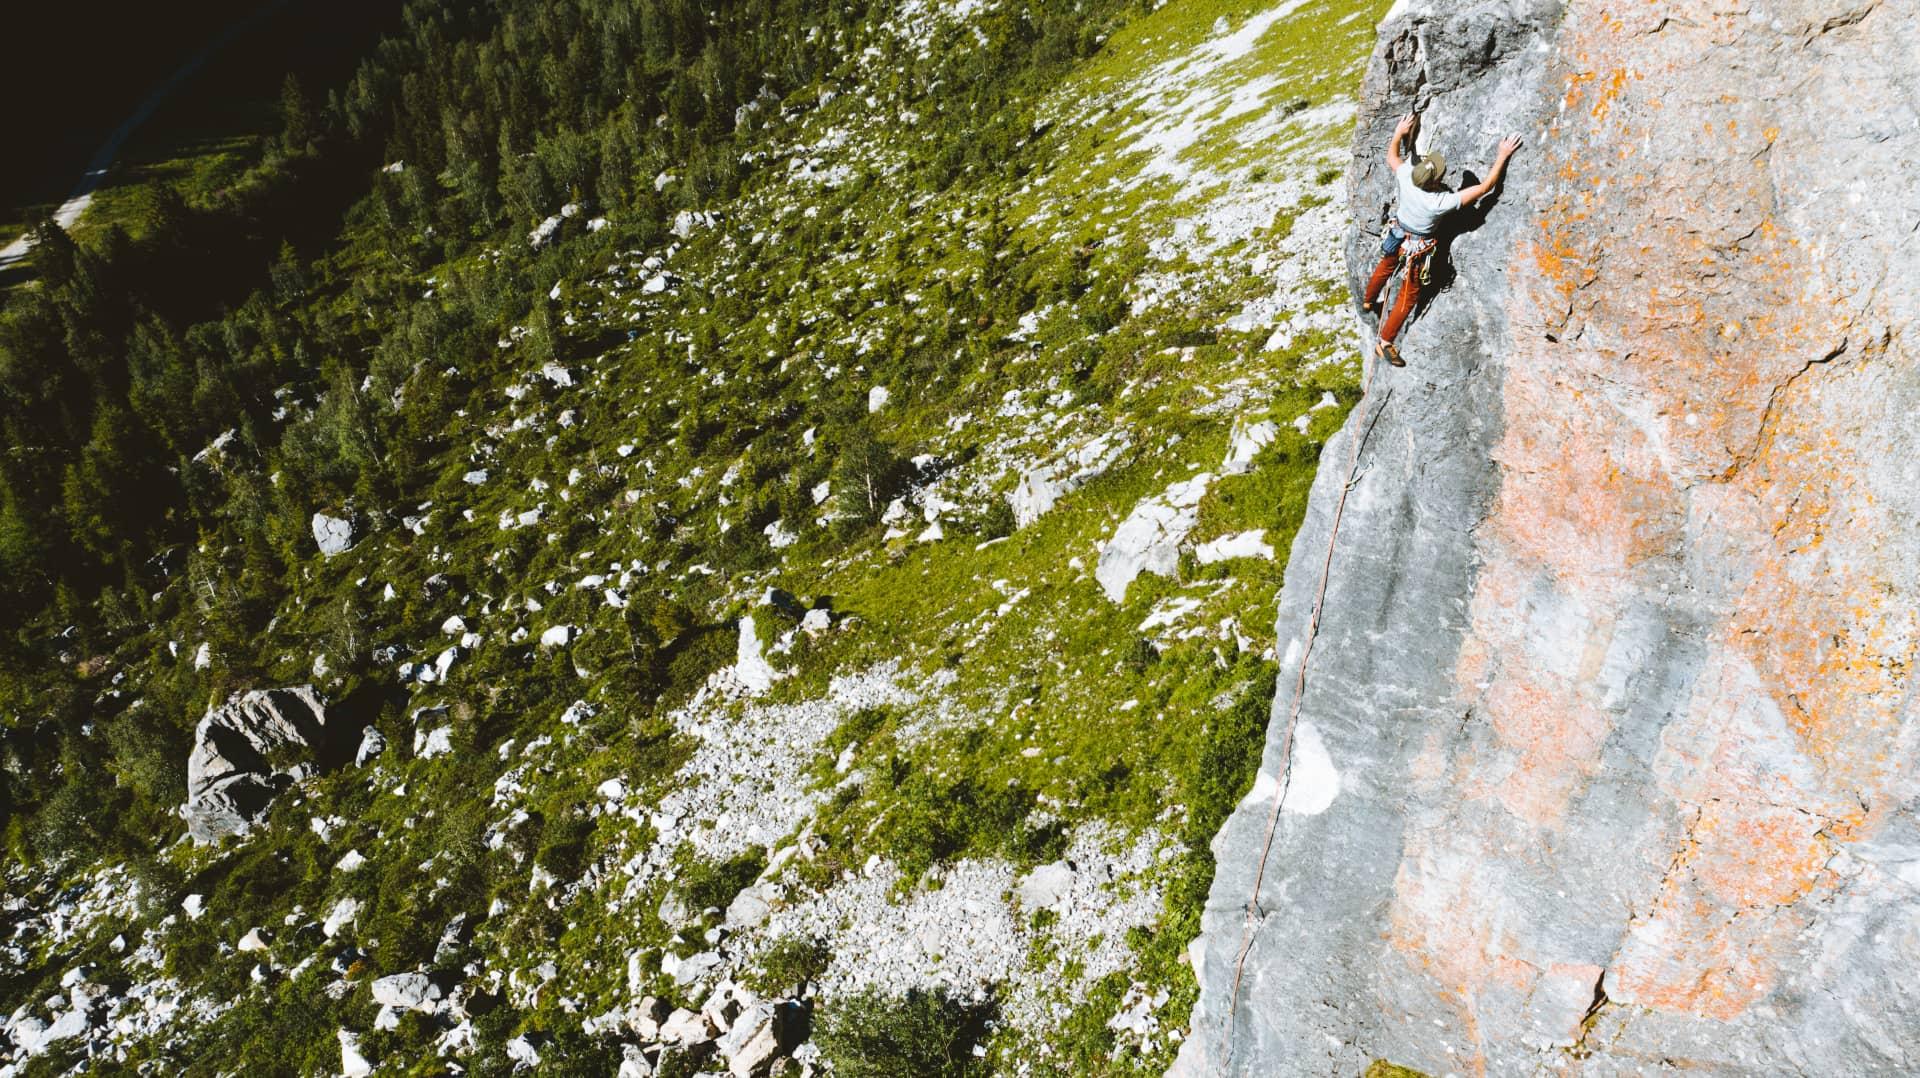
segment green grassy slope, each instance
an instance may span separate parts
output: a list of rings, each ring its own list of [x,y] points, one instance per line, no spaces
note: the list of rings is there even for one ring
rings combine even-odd
[[[118,693],[113,729],[198,709],[240,687],[308,683],[385,735],[384,754],[289,790],[254,838],[211,849],[170,842],[179,825],[154,814],[158,851],[101,850],[99,863],[14,868],[9,894],[75,885],[87,914],[28,948],[0,1009],[44,998],[82,961],[178,995],[182,1008],[116,1039],[125,1060],[208,1074],[244,1065],[307,1073],[337,1069],[341,1028],[397,1072],[438,1073],[442,1056],[491,1074],[513,1037],[533,1034],[554,1073],[611,1073],[626,1035],[585,1030],[641,993],[693,1002],[662,962],[697,952],[743,885],[771,884],[768,921],[720,936],[731,975],[768,986],[810,978],[826,1053],[868,1051],[833,1018],[934,986],[990,1006],[983,1067],[1061,1074],[1157,1072],[1171,1060],[1194,988],[1184,957],[1213,871],[1207,844],[1256,767],[1275,675],[1272,607],[1322,444],[1357,397],[1358,358],[1340,335],[1336,181],[1348,148],[1352,86],[1383,3],[1176,0],[1089,6],[1070,50],[987,91],[989,47],[1027,33],[1018,5],[880,7],[830,78],[758,104],[738,195],[694,198],[688,168],[666,160],[639,187],[685,207],[666,236],[636,208],[562,193],[556,240],[534,251],[524,224],[471,244],[393,238],[395,215],[363,203],[336,253],[304,267],[303,321],[377,325],[363,356],[323,356],[327,373],[285,385],[274,438],[231,442],[191,464],[231,500],[129,628],[57,675],[73,694]],[[1103,547],[1140,504],[1199,477],[1193,524],[1170,575],[1141,574],[1115,603],[1095,578]],[[411,1014],[375,1029],[371,979],[424,966],[451,974],[478,1001],[463,1026]],[[1103,467],[1022,526],[1007,500],[1039,467],[1067,477],[1095,459]],[[1065,859],[1078,867],[1072,902],[1033,911],[1012,895],[1035,868]],[[747,616],[778,678],[757,694],[734,671]],[[355,521],[353,549],[322,558],[306,528],[315,511]],[[1251,531],[1275,554],[1203,562],[1197,547]],[[977,927],[930,944],[908,922],[952,914]],[[1267,443],[1223,475],[1236,435],[1266,422]],[[274,938],[268,957],[233,950],[254,925]],[[428,684],[400,672],[446,655],[452,665]],[[358,911],[331,940],[317,926],[346,901]],[[104,905],[130,872],[141,901]]]

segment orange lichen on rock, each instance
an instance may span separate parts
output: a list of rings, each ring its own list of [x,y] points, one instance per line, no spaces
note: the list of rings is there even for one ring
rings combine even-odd
[[[1537,827],[1554,827],[1569,809],[1573,796],[1585,787],[1598,762],[1598,751],[1613,725],[1602,709],[1580,698],[1573,686],[1563,679],[1514,673],[1496,682],[1482,698],[1482,706],[1503,747],[1512,754],[1512,766],[1494,794],[1509,813]]]
[[[1773,989],[1781,956],[1811,916],[1794,905],[1833,881],[1825,866],[1832,855],[1831,842],[1820,833],[1817,820],[1795,810],[1762,804],[1716,801],[1700,807],[1685,849],[1645,918],[1636,920],[1610,969],[1609,996],[1659,1010],[1686,1012],[1724,1021],[1737,1016]]]

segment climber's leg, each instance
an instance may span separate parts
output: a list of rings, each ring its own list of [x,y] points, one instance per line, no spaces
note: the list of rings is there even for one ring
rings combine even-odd
[[[1392,309],[1380,330],[1380,340],[1391,344],[1418,301],[1423,271],[1424,256],[1409,261],[1404,280]]]
[[[1391,279],[1398,260],[1394,255],[1386,255],[1381,258],[1374,268],[1367,284],[1363,297],[1363,309],[1373,311],[1379,302],[1381,293]]]

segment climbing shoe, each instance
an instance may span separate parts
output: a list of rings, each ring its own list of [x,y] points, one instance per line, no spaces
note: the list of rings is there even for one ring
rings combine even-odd
[[[1396,346],[1391,341],[1379,340],[1378,345],[1379,355],[1385,358],[1392,366],[1404,368],[1405,364]]]

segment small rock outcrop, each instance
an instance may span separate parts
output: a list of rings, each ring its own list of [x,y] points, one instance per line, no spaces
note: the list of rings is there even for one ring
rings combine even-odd
[[[1213,479],[1211,474],[1203,473],[1170,485],[1162,494],[1143,499],[1117,528],[1112,538],[1102,547],[1094,576],[1108,597],[1115,603],[1123,602],[1131,582],[1143,572],[1172,577],[1177,569],[1181,547],[1199,519],[1198,506]]]
[[[1377,1058],[1431,1073],[1908,1074],[1920,1067],[1920,1000],[1907,985],[1920,953],[1920,780],[1920,573],[1920,373],[1911,332],[1920,289],[1908,267],[1916,214],[1900,180],[1920,153],[1914,0],[1819,0],[1622,7],[1578,0],[1403,1],[1383,25],[1359,105],[1348,268],[1355,290],[1378,254],[1373,228],[1394,190],[1382,154],[1397,116],[1423,109],[1423,142],[1480,171],[1504,133],[1526,139],[1498,199],[1457,222],[1430,306],[1401,338],[1406,368],[1375,367],[1369,393],[1325,451],[1279,604],[1280,687],[1259,778],[1214,842],[1219,867],[1193,957],[1202,990],[1176,1072],[1206,1076],[1361,1074]],[[1333,551],[1317,636],[1309,633],[1328,549]]]
[[[357,729],[344,734],[337,720],[330,722],[325,706],[310,685],[291,688],[245,691],[207,713],[198,723],[187,769],[187,799],[181,810],[192,838],[206,843],[246,832],[265,812],[275,795],[289,783],[336,764],[342,746],[356,746]]]

